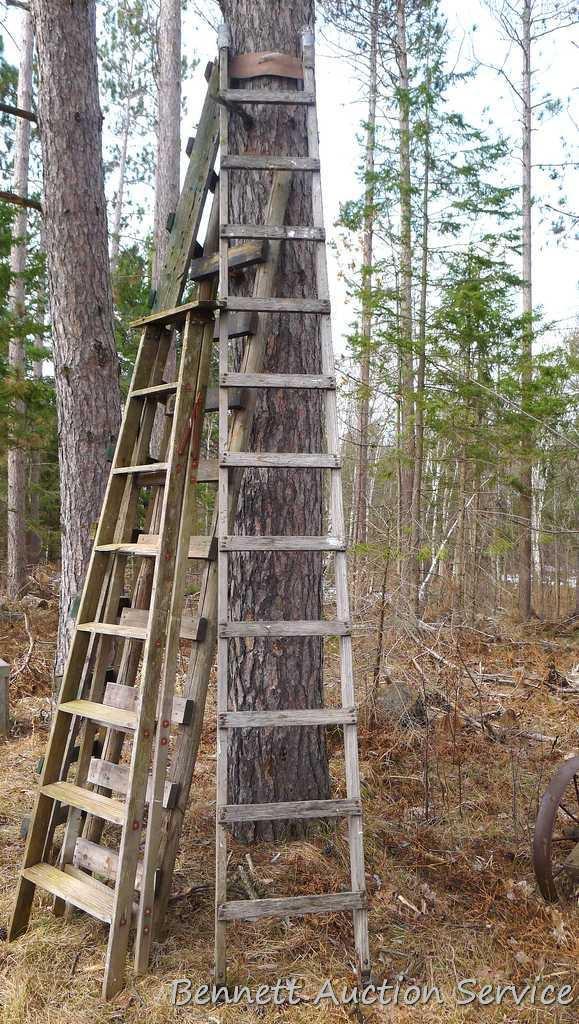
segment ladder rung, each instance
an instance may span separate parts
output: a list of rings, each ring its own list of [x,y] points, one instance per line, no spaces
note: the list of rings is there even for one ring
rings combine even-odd
[[[229,224],[221,226],[220,233],[222,238],[264,238],[274,240],[296,240],[325,241],[325,229],[320,227],[299,225],[284,226],[276,225]]]
[[[238,920],[255,920],[266,917],[282,917],[301,916],[311,913],[330,913],[365,909],[367,905],[366,895],[362,892],[347,892],[345,893],[305,896],[285,898],[231,901],[221,904],[218,908],[217,916],[219,921]]]
[[[130,639],[147,640],[148,630],[149,629],[123,622],[119,625],[108,623],[94,622],[78,623],[76,628],[82,631],[87,632]]]
[[[250,241],[230,248],[228,253],[229,267],[230,272],[262,263],[267,259],[267,240]],[[216,276],[219,272],[219,252],[208,256],[191,261],[189,276],[192,280],[199,281]]]
[[[86,700],[75,700],[59,704],[59,710],[67,714],[84,718],[109,728],[113,728],[125,732],[132,731],[137,728],[137,715],[133,710],[120,708]]]
[[[167,463],[158,462],[149,464],[121,467],[114,468],[112,472],[116,475],[125,475],[134,473],[142,476],[146,476],[152,474],[163,474],[164,477],[167,471],[168,465]]]
[[[126,796],[129,790],[129,770],[127,766],[121,765],[98,758],[92,758],[89,767],[88,780],[91,784],[112,790]],[[176,782],[167,781],[165,784],[163,806],[167,809],[173,808],[176,804],[179,788]],[[149,776],[146,799],[149,803],[152,796],[152,777]]]
[[[220,386],[231,388],[285,388],[308,389],[324,389],[333,390],[336,386],[335,377],[328,375],[284,374],[252,373],[241,373],[229,372],[221,375]]]
[[[220,97],[228,103],[240,103],[296,105],[315,105],[315,95],[309,92],[301,91],[277,91],[262,89],[253,90],[237,89],[227,89],[220,92]]]
[[[334,454],[314,453],[238,452],[223,452],[220,458],[220,465],[224,467],[265,468],[329,468],[336,469],[340,467],[340,457]]]
[[[357,722],[357,712],[355,708],[334,709],[329,707],[319,709],[294,709],[263,711],[244,711],[222,712],[218,714],[218,723],[220,728],[241,728],[322,726],[354,724]]]
[[[349,622],[334,620],[312,620],[302,621],[278,620],[280,621],[244,622],[236,622],[230,621],[219,625],[219,635],[224,638],[245,637],[260,637],[327,636],[347,636],[351,634],[351,626]]]
[[[258,314],[254,312],[250,313],[241,313],[231,314],[228,318],[228,338],[233,339],[240,337],[250,336],[256,333],[259,320]],[[217,318],[214,327],[214,338],[216,341],[219,337],[219,322]]]
[[[345,541],[332,537],[298,536],[241,536],[233,535],[222,538],[219,543],[221,551],[255,551],[259,552],[280,551],[344,551],[346,547]]]
[[[82,878],[72,874],[69,870],[65,872],[47,863],[39,863],[23,870],[22,874],[24,878],[60,899],[64,900],[108,925],[112,922],[114,891],[106,886],[87,875],[83,874]]]
[[[302,298],[284,298],[272,297],[262,298],[231,296],[223,300],[222,308],[234,311],[251,311],[264,312],[329,314],[331,309],[329,300]]]
[[[212,316],[218,305],[214,300],[204,299],[200,299],[189,303],[152,313],[129,324],[130,328],[137,328],[155,325],[159,326],[170,325],[179,325],[184,322],[188,313],[198,313],[204,320]]]
[[[245,155],[230,155],[222,157],[221,164],[222,169],[288,170],[303,171],[311,171],[315,172],[320,170],[320,160],[315,158],[282,156],[261,156]]]
[[[82,837],[77,837],[73,857],[73,864],[78,868],[92,871],[113,882],[116,880],[118,868],[118,852],[90,841]],[[135,883],[135,888],[140,890],[143,868],[143,862],[138,859]]]
[[[156,557],[159,553],[159,535],[151,534],[141,534],[136,543],[118,543],[99,545],[95,547],[96,551],[105,553],[132,554],[147,557]],[[196,536],[190,538],[188,557],[192,559],[205,560],[212,560],[216,553],[216,538]]]
[[[176,382],[170,382],[144,388],[137,389],[129,393],[129,398],[146,398],[150,396],[159,396],[159,400],[169,396],[177,391],[178,386]]]
[[[66,805],[78,808],[90,814],[121,826],[125,823],[126,811],[125,805],[121,802],[67,782],[57,782],[41,787],[41,793]]]
[[[138,629],[147,636],[148,628],[149,609],[140,609],[126,608],[122,610],[121,619],[121,629]],[[207,624],[206,619],[184,615],[181,619],[181,630],[180,635],[181,639],[199,642],[204,638]]]
[[[318,800],[285,802],[264,804],[227,805],[219,809],[219,820],[221,824],[240,822],[274,820],[328,818],[355,815],[361,814],[361,800],[344,799],[342,800]]]
[[[113,708],[121,709],[127,712],[136,712],[140,692],[135,687],[108,681],[105,691],[103,703]],[[171,719],[173,725],[188,725],[192,722],[194,707],[194,701],[183,697],[174,696]]]
[[[197,471],[197,483],[218,483],[218,465],[217,460],[207,459],[200,459]],[[155,472],[155,466],[144,468],[148,471],[138,475],[136,481],[137,486],[144,487],[163,486],[166,481],[166,471],[163,469],[159,471]]]
[[[240,387],[231,389],[228,396],[228,403],[229,409],[242,409],[246,407],[246,403]],[[207,394],[205,404],[205,412],[217,412],[219,409],[219,389],[215,387],[207,388]]]

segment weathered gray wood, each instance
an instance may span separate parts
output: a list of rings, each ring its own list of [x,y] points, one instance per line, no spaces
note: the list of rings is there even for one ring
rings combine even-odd
[[[219,810],[219,818],[222,824],[231,824],[236,822],[266,820],[305,819],[329,818],[361,814],[361,802],[357,800],[323,800],[299,801],[264,804],[226,805]]]
[[[290,241],[294,240],[325,241],[325,230],[321,227],[298,225],[285,226],[264,224],[265,225],[222,224],[220,231],[222,238],[264,238],[272,240],[283,240]]]
[[[233,296],[226,299],[228,310],[235,311],[281,312],[286,313],[309,313],[330,314],[330,300],[310,299],[296,299],[272,297],[263,299],[251,297]]]
[[[220,97],[227,103],[277,104],[306,105],[311,105],[315,103],[315,97],[310,93],[303,91],[288,91],[229,89],[220,91]]]
[[[303,66],[300,59],[287,53],[271,52],[260,52],[239,54],[231,58],[229,64],[230,78],[247,79],[264,76],[284,77],[302,81],[304,74]]]
[[[228,335],[230,339],[254,335],[257,330],[259,316],[257,312],[249,313],[238,313],[228,316]],[[219,322],[217,318],[215,323],[214,336],[215,341],[219,338]]]
[[[231,621],[219,624],[219,636],[224,638],[243,637],[271,637],[322,636],[349,636],[351,632],[351,624],[347,621],[330,620],[306,621],[298,621],[281,620],[266,622],[235,622]]]
[[[160,309],[131,323],[130,328],[141,328],[151,325],[162,327],[171,326],[181,326],[185,321],[188,314],[192,314],[201,318],[212,317],[217,307],[217,303],[212,300],[194,300],[194,301],[181,305]]]
[[[355,708],[321,708],[319,709],[290,709],[266,711],[242,711],[222,712],[218,713],[218,723],[221,728],[248,728],[339,725],[357,723],[357,712]]]
[[[128,767],[104,760],[100,758],[92,758],[89,769],[88,779],[90,783],[124,795],[128,794],[129,776],[129,771]],[[177,799],[178,791],[178,782],[165,781],[163,808],[168,809],[174,807]],[[150,802],[153,789],[151,775],[147,785],[146,802]]]
[[[197,483],[217,483],[218,479],[218,461],[211,459],[200,459],[197,474]],[[166,478],[166,470],[153,467],[144,467],[146,471],[138,475],[136,481],[138,486],[164,486]]]
[[[335,378],[329,375],[280,374],[258,373],[241,373],[229,372],[222,375],[219,382],[223,387],[270,388],[322,389],[335,389],[336,385]]]
[[[332,537],[298,536],[250,536],[232,535],[220,539],[219,544],[221,550],[230,551],[345,551],[345,541]]]
[[[284,156],[262,156],[241,154],[243,155],[232,155],[222,158],[221,165],[225,169],[264,170],[271,170],[315,171],[320,169],[320,161],[309,158]]]
[[[349,892],[345,893],[293,897],[287,898],[232,901],[221,904],[218,908],[218,916],[221,921],[244,920],[256,920],[267,917],[283,917],[302,916],[306,914],[329,913],[364,909],[367,904],[365,892]]]
[[[255,265],[264,261],[267,257],[267,240],[250,241],[229,249],[229,264],[230,270],[237,270]],[[215,253],[192,261],[190,268],[190,278],[195,281],[201,281],[219,274],[219,255]]]
[[[57,782],[42,787],[42,793],[52,799],[57,800],[62,804],[75,807],[87,813],[95,815],[117,825],[124,825],[126,818],[126,806],[121,802],[67,782]]]
[[[47,863],[39,863],[23,870],[23,876],[35,886],[39,886],[58,898],[71,904],[105,923],[110,924],[112,917],[113,891],[103,886],[95,885],[95,880],[86,875],[81,878],[73,877],[69,872],[65,872]]]
[[[336,454],[313,453],[241,452],[223,452],[220,457],[220,465],[230,467],[285,468],[325,468],[338,469],[340,465],[340,457]]]
[[[104,703],[111,706],[129,711],[133,711],[138,707],[139,691],[134,687],[110,681],[107,685],[104,697]],[[174,696],[173,700],[171,720],[174,725],[186,725],[191,722],[194,709],[193,701],[179,696]]]
[[[90,841],[80,835],[76,842],[73,858],[73,864],[78,868],[90,871],[100,875],[106,879],[115,883],[118,871],[118,852]],[[138,860],[135,879],[135,888],[139,890],[142,876],[142,862]]]
[[[136,398],[145,398],[156,395],[158,396],[159,401],[161,401],[175,393],[177,386],[177,382],[170,382],[168,383],[163,383],[150,387],[143,388],[130,392],[129,399]]]
[[[124,732],[133,732],[137,725],[137,717],[133,710],[110,705],[106,706],[96,702],[85,700],[77,700],[69,702],[65,702],[60,705],[60,710],[72,716],[76,716],[87,719],[98,724],[106,727],[120,730]]]
[[[8,735],[10,727],[9,710],[9,665],[0,658],[0,737]]]
[[[88,623],[77,623],[76,627],[77,631],[106,636],[126,638],[145,641],[148,636],[148,632],[147,628],[140,625],[135,625],[126,621],[120,624],[115,624],[95,621]]]
[[[139,630],[142,634],[147,635],[149,619],[149,611],[139,609],[125,608],[121,615],[121,624],[119,629],[127,629]],[[199,617],[186,616],[184,615],[181,620],[181,630],[180,635],[183,640],[197,641],[202,637],[205,627],[205,620]]]
[[[205,412],[217,412],[219,408],[219,393],[218,388],[212,387],[207,389],[207,394],[205,404]],[[229,409],[242,409],[245,405],[245,400],[241,388],[236,388],[230,390],[228,398]]]
[[[143,478],[151,474],[159,475],[160,474],[166,474],[167,468],[167,463],[158,462],[149,464],[137,465],[127,465],[114,467],[111,474],[120,476],[124,475],[137,474]]]

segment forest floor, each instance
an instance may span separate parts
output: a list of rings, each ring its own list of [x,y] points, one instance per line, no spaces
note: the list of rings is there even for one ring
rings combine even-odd
[[[393,627],[385,633],[388,675],[418,696],[429,693],[425,719],[397,720],[380,706],[383,687],[372,697],[362,680],[360,744],[373,970],[377,983],[402,977],[397,1005],[356,1008],[329,999],[295,1005],[171,1006],[170,983],[179,978],[191,978],[194,988],[212,981],[215,710],[210,705],[194,783],[194,798],[183,836],[166,938],[155,946],[151,974],[135,980],[109,1005],[99,999],[106,936],[104,927],[80,914],[65,922],[52,917],[47,896],[36,898],[30,932],[13,944],[0,943],[0,1018],[11,1024],[110,1022],[169,1022],[183,1019],[223,1024],[264,1021],[415,1021],[445,1024],[576,1022],[579,1002],[579,909],[547,906],[536,892],[529,847],[539,797],[559,761],[579,748],[579,698],[552,686],[553,667],[564,676],[571,675],[579,660],[579,629],[570,624],[536,624],[524,629],[505,625],[500,634],[443,626],[418,634]],[[26,618],[2,615],[0,653],[13,667],[11,737],[0,743],[0,927],[7,925],[24,844],[20,834],[21,819],[33,805],[36,762],[45,749],[50,713],[50,679],[56,621],[55,599],[48,594],[47,608],[26,609]],[[353,984],[351,922],[346,914],[228,926],[230,983],[256,987],[287,977],[299,978],[301,996],[313,998],[330,978],[337,997]],[[306,841],[246,846],[231,842],[230,876],[238,899],[247,885],[263,897],[348,888],[347,847],[343,831],[325,825],[316,827]],[[574,986],[574,1004],[544,1009],[529,993],[517,1007],[511,993],[502,1004],[459,1006],[456,986],[461,979],[477,979],[470,987],[524,984],[539,977],[539,995],[545,984]],[[410,986],[437,986],[441,995],[410,1008],[403,1003]],[[340,735],[330,737],[331,766],[338,793],[343,780]],[[359,627],[355,646],[357,667],[371,661],[369,630]]]

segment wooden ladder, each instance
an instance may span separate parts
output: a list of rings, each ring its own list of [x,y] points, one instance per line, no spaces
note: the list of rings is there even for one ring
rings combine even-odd
[[[226,984],[226,922],[342,911],[352,911],[359,976],[368,979],[370,966],[355,703],[336,396],[317,125],[313,33],[303,33],[303,91],[244,90],[230,88],[229,50],[230,36],[227,25],[219,31],[220,139],[221,166],[219,190],[220,204],[219,425],[218,618],[216,873],[215,964],[216,984]],[[295,818],[314,819],[345,817],[348,823],[351,884],[349,892],[270,899],[227,900],[227,826],[237,822]],[[230,731],[242,728],[324,726],[338,724],[343,726],[347,799],[243,805],[228,804],[228,742]],[[228,700],[228,645],[233,637],[277,638],[297,636],[338,637],[340,646],[342,708],[338,709],[262,711],[254,712],[230,710]],[[335,559],[337,621],[231,621],[228,611],[228,564],[231,551],[329,551]],[[277,537],[232,535],[230,473],[248,467],[276,469],[306,468],[329,470],[330,531],[326,537]],[[232,388],[318,388],[324,393],[327,452],[309,454],[235,451],[230,446],[229,393]],[[320,317],[322,375],[300,375],[229,372],[229,316],[242,312],[317,313]],[[317,296],[312,298],[236,297],[229,293],[230,239],[315,240]],[[312,172],[313,226],[249,225],[229,223],[229,171],[237,168]],[[306,158],[233,155],[228,152],[229,114],[247,104],[305,104],[309,154]]]

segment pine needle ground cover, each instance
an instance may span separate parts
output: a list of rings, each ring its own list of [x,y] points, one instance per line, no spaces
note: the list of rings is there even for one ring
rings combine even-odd
[[[579,646],[574,626],[535,625],[523,631],[505,626],[501,637],[466,629],[435,628],[425,636],[386,632],[387,672],[426,706],[426,714],[384,718],[380,693],[365,681],[375,631],[369,621],[357,628],[356,648],[362,725],[360,734],[372,954],[376,982],[401,980],[398,1006],[335,1005],[329,994],[317,1004],[282,1005],[172,1006],[171,982],[189,977],[193,989],[212,982],[215,720],[212,696],[194,783],[195,795],[183,834],[166,936],[155,948],[151,974],[130,983],[110,1005],[100,999],[106,932],[80,913],[65,921],[52,917],[47,896],[37,896],[30,931],[15,944],[0,943],[0,1018],[12,1024],[114,1022],[198,1020],[208,1022],[308,1021],[479,1022],[575,1022],[578,1004],[545,1008],[526,997],[519,1006],[508,996],[501,1004],[458,1006],[456,986],[463,979],[476,979],[476,986],[523,986],[539,977],[539,987],[572,985],[575,1001],[579,995],[579,910],[573,906],[547,906],[536,892],[529,848],[538,799],[559,762],[578,747],[579,699],[549,686],[553,671],[570,678],[579,659]],[[2,647],[16,674],[11,693],[13,728],[9,741],[0,741],[0,926],[7,926],[22,849],[21,819],[32,808],[36,764],[46,745],[50,710],[50,668],[56,619],[54,598],[46,606],[2,621]],[[290,976],[299,980],[299,994],[313,998],[330,978],[337,997],[354,986],[351,925],[347,914],[281,921],[236,924],[229,927],[230,983],[256,988]],[[337,890],[347,887],[347,848],[342,828],[323,824],[315,827],[306,841],[248,846],[231,842],[231,896],[238,899]],[[336,796],[342,792],[343,768],[339,737],[329,737]],[[405,1007],[404,992],[438,987],[441,997]]]

